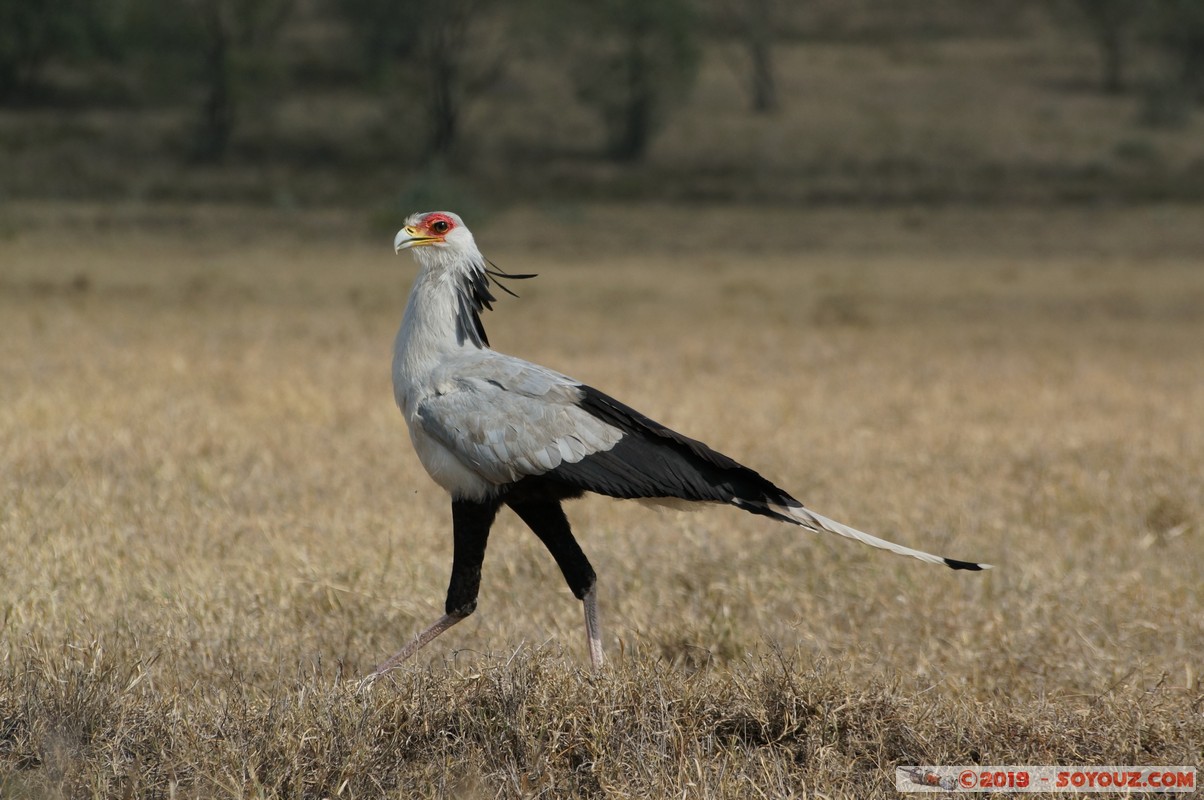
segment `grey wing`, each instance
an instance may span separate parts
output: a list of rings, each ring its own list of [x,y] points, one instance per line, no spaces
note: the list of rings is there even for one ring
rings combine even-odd
[[[417,404],[417,424],[467,467],[492,483],[502,484],[551,471],[563,463],[577,463],[590,454],[611,449],[624,434],[620,429],[595,417],[579,405],[583,392],[579,384],[564,376],[531,363],[488,351],[481,357],[448,364],[435,382],[437,390]]]

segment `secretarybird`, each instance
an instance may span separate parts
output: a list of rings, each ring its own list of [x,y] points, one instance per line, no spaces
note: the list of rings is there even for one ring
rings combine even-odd
[[[756,472],[700,442],[677,433],[599,391],[552,370],[491,349],[479,314],[495,301],[489,281],[508,291],[497,279],[534,277],[502,273],[483,257],[462,218],[448,211],[412,214],[395,237],[395,250],[411,249],[420,266],[395,343],[392,373],[396,400],[403,413],[418,457],[430,476],[451,495],[454,551],[444,615],[379,666],[374,675],[392,669],[475,610],[487,538],[500,505],[508,505],[548,548],[575,596],[583,602],[590,658],[595,669],[604,662],[593,569],[573,535],[560,503],[590,492],[617,498],[727,503],[750,512],[955,569],[982,570],[989,565],[940,557],[877,538],[815,513]]]

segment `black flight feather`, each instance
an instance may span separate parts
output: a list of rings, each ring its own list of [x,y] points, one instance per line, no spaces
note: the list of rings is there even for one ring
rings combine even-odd
[[[609,450],[594,453],[573,464],[563,463],[544,476],[576,488],[618,498],[675,499],[732,503],[752,512],[791,521],[767,508],[769,504],[797,508],[800,503],[760,474],[701,442],[678,433],[592,387],[582,386],[583,397],[579,402],[580,407],[599,419],[622,430],[625,435]]]

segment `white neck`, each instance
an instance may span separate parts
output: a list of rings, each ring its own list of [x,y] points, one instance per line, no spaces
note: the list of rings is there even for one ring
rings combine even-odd
[[[479,347],[465,334],[464,326],[472,321],[463,319],[462,283],[465,279],[465,265],[473,262],[462,259],[453,260],[436,256],[419,259],[423,265],[411,290],[400,328],[395,339],[393,365],[393,382],[397,401],[404,411],[417,388],[428,386],[430,373],[454,352]]]

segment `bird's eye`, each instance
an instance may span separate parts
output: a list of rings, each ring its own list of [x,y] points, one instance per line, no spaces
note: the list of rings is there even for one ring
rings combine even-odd
[[[437,220],[432,223],[430,227],[435,233],[444,234],[450,230],[450,224],[444,220]]]

